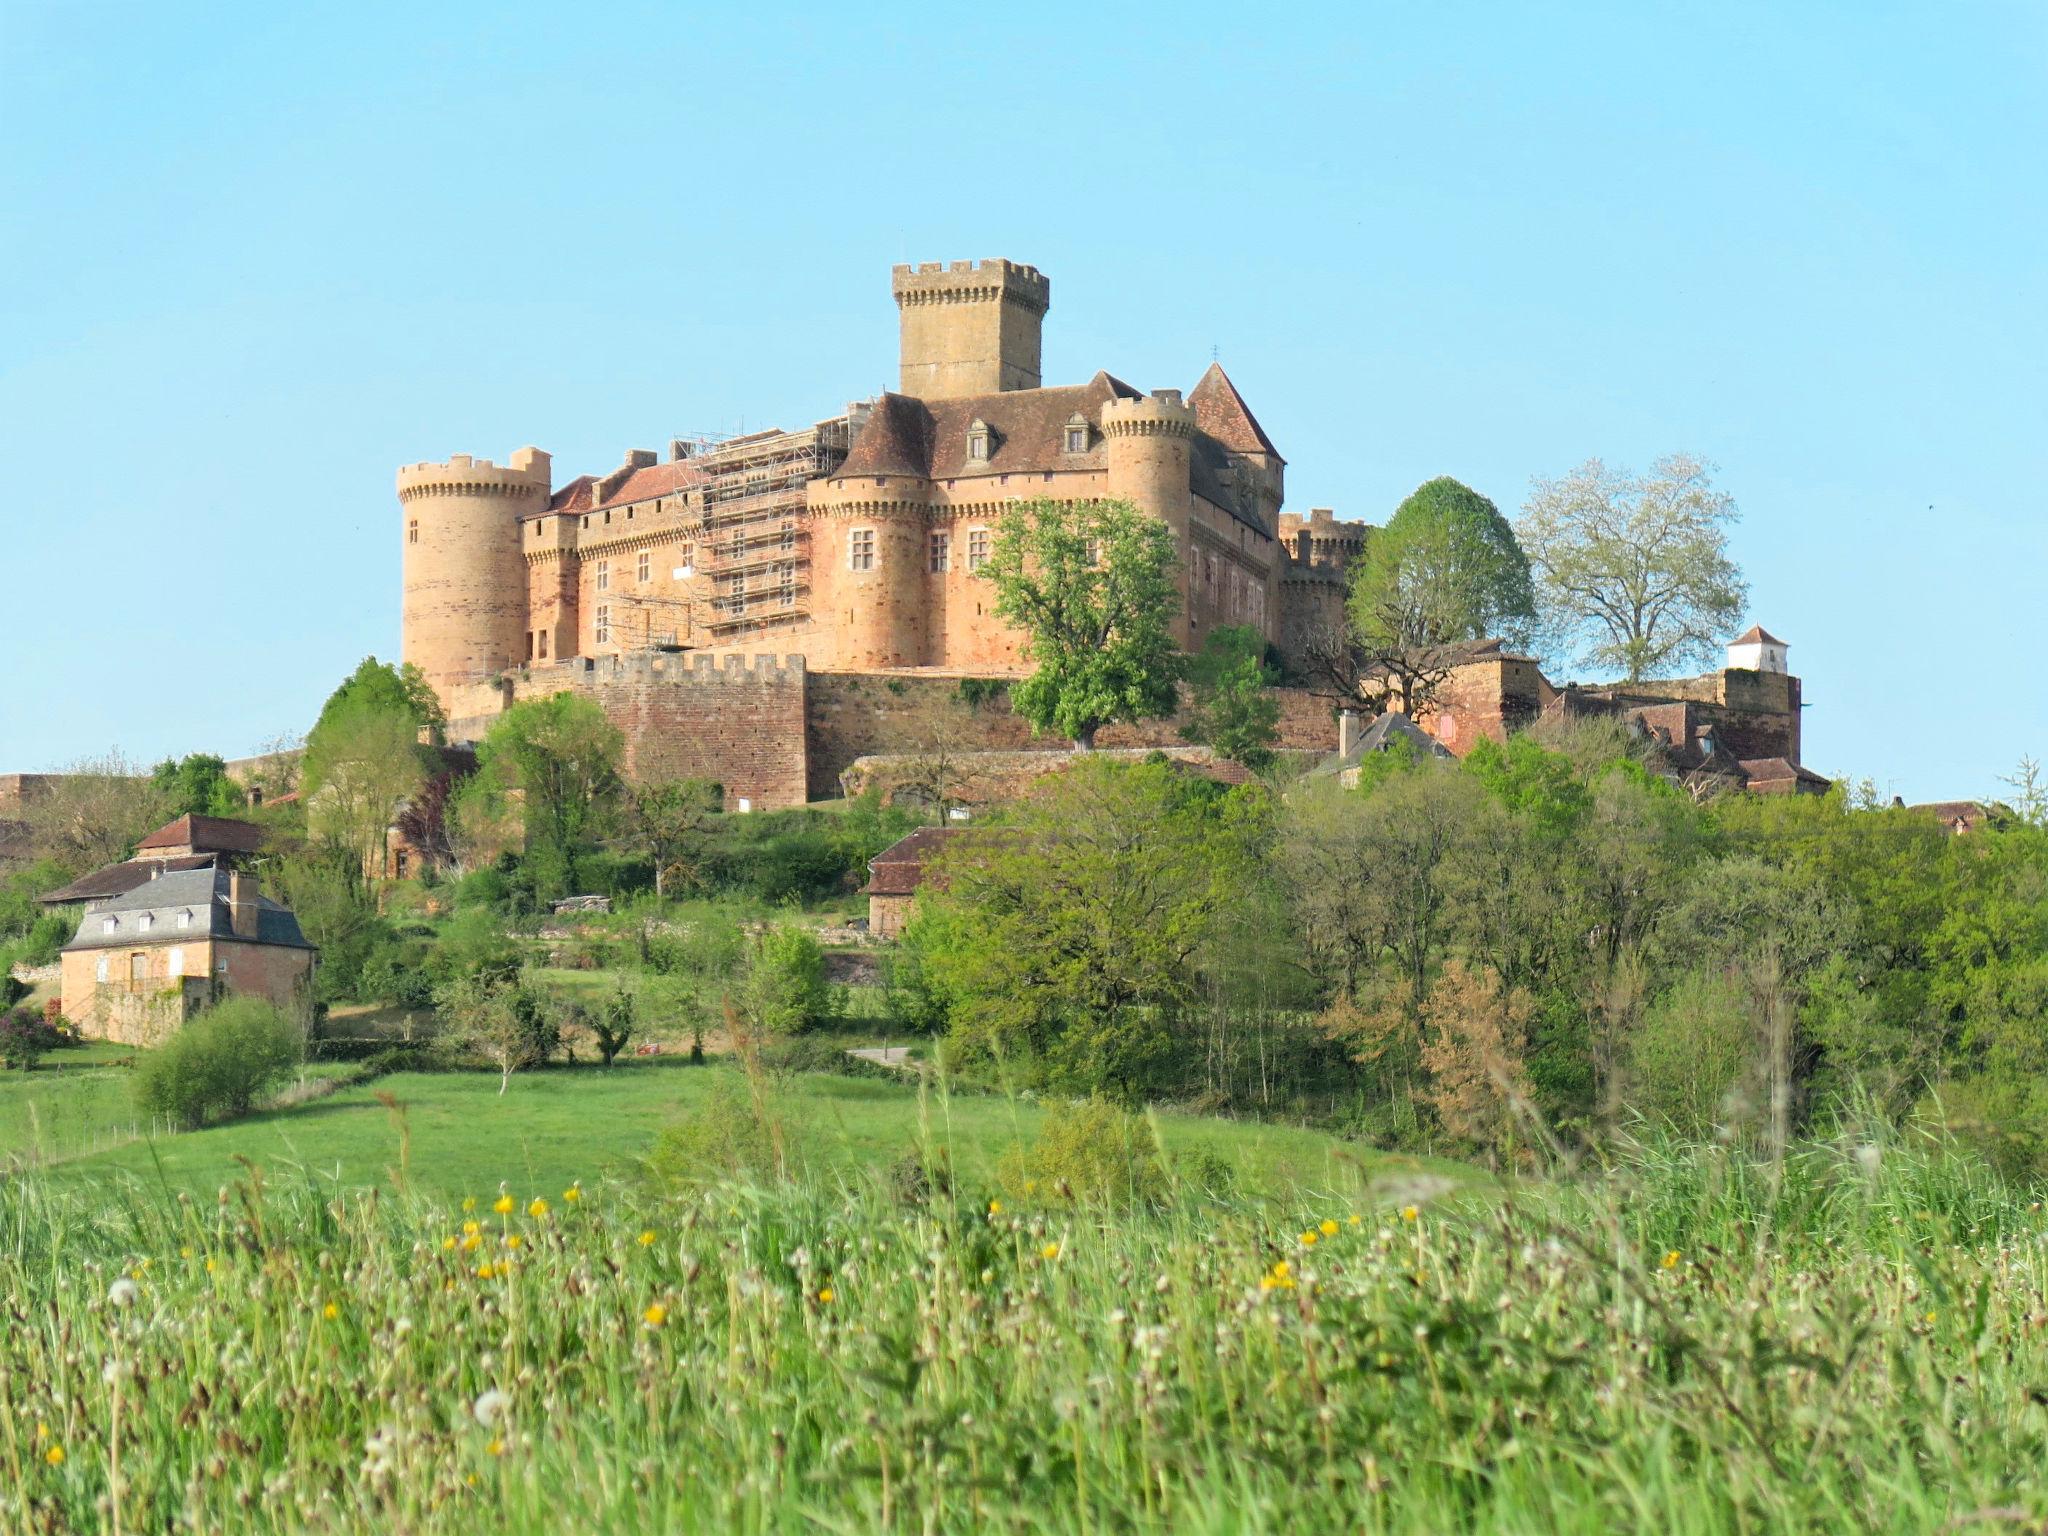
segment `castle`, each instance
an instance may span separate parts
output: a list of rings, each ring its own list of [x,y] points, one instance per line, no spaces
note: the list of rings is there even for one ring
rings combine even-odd
[[[1175,639],[1192,651],[1218,626],[1252,625],[1292,664],[1342,625],[1347,577],[1371,530],[1317,508],[1305,518],[1283,511],[1285,461],[1223,369],[1213,363],[1191,389],[1142,392],[1103,370],[1079,385],[1045,385],[1040,350],[1051,285],[1033,266],[988,260],[895,267],[891,283],[900,323],[899,387],[802,429],[670,442],[667,457],[634,449],[614,471],[555,483],[550,455],[526,446],[502,465],[464,455],[400,468],[404,652],[439,693],[456,736],[477,736],[514,699],[568,690],[589,692],[626,731],[630,770],[717,777],[741,808],[787,805],[832,792],[855,758],[904,748],[914,724],[962,679],[1020,676],[1022,635],[993,613],[993,592],[979,576],[1009,505],[1027,499],[1125,498],[1167,525],[1179,553]],[[1461,669],[1431,728],[1459,751],[1562,698],[1528,661],[1493,649]],[[1685,705],[1674,726],[1694,752],[1708,716],[1797,765],[1797,686],[1778,653],[1778,678],[1730,703],[1711,675],[1647,702]],[[1335,708],[1306,694],[1286,701],[1281,746],[1324,753],[1339,746]],[[1021,724],[1000,709],[977,712],[976,732],[991,749],[1027,746]],[[1103,746],[1177,745],[1170,721],[1105,732]],[[1767,698],[1770,724],[1750,705]]]
[[[1124,497],[1164,520],[1181,550],[1178,638],[1192,649],[1217,625],[1253,624],[1281,644],[1330,615],[1346,559],[1363,547],[1364,526],[1282,515],[1285,462],[1221,367],[1213,365],[1192,389],[1142,393],[1105,371],[1070,387],[1041,383],[1041,336],[1051,285],[1034,267],[993,260],[895,268],[891,285],[900,316],[900,387],[801,430],[760,432],[721,442],[673,440],[666,460],[637,449],[614,471],[554,485],[549,454],[523,447],[503,466],[465,456],[404,467],[397,478],[404,528],[404,656],[421,667],[455,718],[489,712],[490,700],[471,691],[520,666],[666,650],[721,654],[801,652],[814,669],[948,668],[1000,674],[1019,670],[1019,634],[991,613],[991,594],[978,577],[1007,504],[1028,498]]]

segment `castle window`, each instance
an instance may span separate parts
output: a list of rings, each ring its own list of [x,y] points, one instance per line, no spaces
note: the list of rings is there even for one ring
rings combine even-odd
[[[419,524],[417,519],[411,519],[408,524],[408,543],[417,544],[419,540]]]
[[[978,418],[970,424],[968,431],[968,456],[971,461],[986,463],[990,457],[990,430],[985,422]]]
[[[110,963],[108,957],[102,956],[97,960],[96,973],[96,980],[100,983],[107,983],[110,978]]]
[[[1088,444],[1088,430],[1086,420],[1078,414],[1068,420],[1064,430],[1064,451],[1069,454],[1078,454],[1086,451]]]
[[[643,550],[638,553],[636,563],[636,579],[638,583],[645,584],[651,580],[651,552]]]
[[[929,535],[928,553],[929,557],[929,570],[933,573],[946,573],[950,568],[950,535],[943,532],[934,532]]]
[[[609,604],[601,604],[596,606],[593,638],[595,643],[599,645],[609,644],[611,636],[611,610]]]
[[[535,657],[535,635],[534,631],[528,631],[526,636],[527,642],[527,659],[531,662]]]
[[[596,563],[596,567],[594,584],[596,589],[600,591],[608,590],[609,586],[610,569],[608,560],[601,560]]]
[[[856,572],[871,571],[875,565],[875,532],[871,529],[856,529],[849,534],[849,568]]]
[[[990,534],[987,528],[969,529],[967,554],[968,570],[973,571],[980,570],[988,561],[990,553]]]
[[[537,633],[538,647],[538,659],[547,659],[549,652],[549,632],[546,628]]]

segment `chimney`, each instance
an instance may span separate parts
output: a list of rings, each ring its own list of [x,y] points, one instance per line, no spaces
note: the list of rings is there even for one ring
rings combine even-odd
[[[229,874],[228,895],[232,932],[237,937],[253,940],[258,937],[259,929],[258,891],[256,878],[239,870],[231,870]]]
[[[1338,752],[1341,757],[1348,757],[1358,745],[1360,713],[1354,709],[1344,708],[1338,711]]]

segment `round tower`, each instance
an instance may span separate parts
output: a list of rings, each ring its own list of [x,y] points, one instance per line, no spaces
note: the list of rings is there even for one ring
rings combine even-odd
[[[807,652],[814,666],[893,667],[926,665],[928,636],[926,591],[928,509],[912,481],[881,476],[883,483],[812,482],[808,518],[813,611],[817,638]]]
[[[1177,390],[1161,390],[1141,399],[1114,399],[1104,404],[1100,425],[1105,440],[1108,496],[1129,501],[1160,518],[1171,529],[1181,561],[1179,581],[1183,599],[1182,612],[1176,623],[1176,639],[1185,646],[1190,640],[1188,621],[1190,585],[1196,578],[1189,528],[1191,513],[1190,460],[1197,417]]]
[[[549,454],[530,446],[516,451],[506,467],[458,454],[444,463],[424,462],[401,467],[396,480],[402,514],[403,594],[401,645],[403,659],[418,665],[452,714],[454,689],[489,677],[526,660],[527,574],[521,543],[521,518],[544,507],[550,492],[551,463]]]

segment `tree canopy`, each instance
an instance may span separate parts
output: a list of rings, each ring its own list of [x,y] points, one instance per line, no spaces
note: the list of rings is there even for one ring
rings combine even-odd
[[[1353,573],[1347,605],[1353,640],[1361,653],[1365,679],[1381,678],[1388,703],[1419,713],[1450,668],[1458,643],[1496,637],[1521,640],[1534,616],[1530,570],[1513,530],[1492,501],[1454,479],[1441,476],[1422,485],[1402,502],[1384,528],[1373,532]]]
[[[1174,577],[1176,558],[1171,532],[1157,519],[1122,499],[1064,502],[1041,498],[1018,503],[1008,511],[983,576],[996,587],[995,612],[1026,631],[1024,652],[1037,671],[1010,689],[1013,706],[1039,732],[1058,732],[1086,750],[1103,724],[1171,715],[1177,706],[1181,659],[1170,629],[1181,603]]]
[[[1686,664],[1710,665],[1740,617],[1748,597],[1747,585],[1727,550],[1728,529],[1740,517],[1732,497],[1712,485],[1713,466],[1682,452],[1660,458],[1644,476],[1591,459],[1561,478],[1536,481],[1517,529],[1534,573],[1545,646],[1593,667],[1616,671],[1634,682]]]
[[[576,854],[607,827],[620,792],[624,737],[593,700],[580,695],[561,693],[514,704],[493,723],[479,750],[479,776],[487,789],[515,799],[523,825],[526,857],[538,900],[567,893]]]
[[[1218,754],[1256,771],[1271,764],[1281,704],[1268,688],[1276,680],[1265,663],[1266,643],[1263,633],[1255,626],[1226,626],[1210,631],[1201,651],[1187,663],[1193,695],[1191,717],[1181,731],[1185,740],[1212,747]]]

